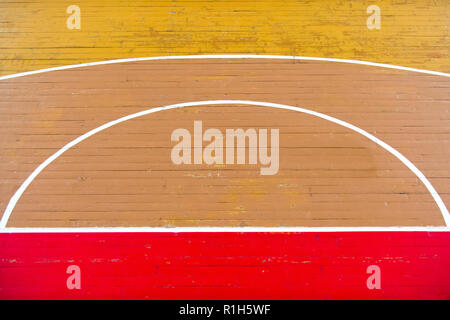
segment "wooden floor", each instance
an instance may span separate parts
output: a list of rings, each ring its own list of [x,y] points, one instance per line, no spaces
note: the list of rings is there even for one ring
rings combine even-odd
[[[450,233],[435,200],[418,176],[385,149],[349,128],[305,113],[246,104],[217,104],[161,111],[117,124],[82,141],[49,164],[23,192],[5,226],[0,221],[0,299],[450,299]],[[212,100],[249,100],[301,107],[345,121],[384,141],[411,161],[427,178],[448,208],[450,204],[450,49],[448,0],[278,0],[243,1],[213,0],[79,0],[73,3],[54,0],[0,1],[0,216],[22,183],[40,164],[70,141],[110,121],[138,112],[176,103]],[[277,175],[260,176],[260,165],[174,165],[170,159],[172,131],[181,127],[192,131],[193,121],[202,120],[204,128],[280,129],[280,161]],[[410,67],[441,75],[355,64],[306,60],[250,59],[197,59],[145,61],[98,65],[15,77],[18,73],[82,63],[131,58],[222,54],[267,55],[344,59],[389,64],[395,68]],[[69,285],[71,267],[80,269],[81,286],[75,289]],[[369,27],[374,4],[380,11],[379,29]],[[73,4],[79,7],[80,28],[68,29],[73,19]],[[379,276],[381,284],[374,288],[368,281]],[[160,227],[164,228],[96,228],[95,227]],[[286,227],[270,229],[239,227]],[[309,227],[349,227],[314,229]],[[368,271],[378,267],[378,274]],[[230,228],[206,229],[213,226]]]
[[[450,232],[374,232],[238,233],[95,233],[58,233],[0,234],[0,248],[2,255],[0,262],[0,299],[218,299],[264,299],[268,300],[317,299],[450,299],[450,276],[448,272]],[[70,264],[81,267],[81,290],[68,290],[66,284],[68,275],[65,271]],[[369,265],[378,265],[381,270],[381,289],[369,290],[366,285],[369,274],[365,271]]]
[[[140,0],[110,0],[106,5],[104,0],[78,0],[74,2],[62,2],[58,0],[30,0],[25,2],[9,1],[0,1],[0,75],[77,63],[136,57],[199,54],[273,54],[353,59],[378,62],[445,72],[450,72],[448,20],[450,10],[448,0],[360,0],[356,1],[338,0],[262,0],[258,1],[198,0],[160,0],[156,1]],[[70,15],[65,10],[74,3],[80,7],[80,29],[67,29],[66,22]],[[366,12],[370,5],[377,5],[381,11],[381,29],[371,29],[367,28],[367,20],[372,15]]]
[[[236,105],[228,106],[215,105],[164,111],[127,121],[94,135],[65,153],[40,174],[18,202],[7,226],[17,227],[200,226],[444,226],[441,212],[423,183],[397,158],[365,137],[349,129],[313,116],[291,111],[264,107]],[[27,176],[48,157],[73,139],[109,121],[149,108],[183,102],[228,99],[282,103],[317,111],[348,122],[367,131],[392,146],[413,162],[430,180],[445,202],[449,200],[449,108],[450,82],[448,78],[405,71],[340,63],[246,59],[147,61],[78,68],[6,80],[0,83],[2,123],[2,177],[1,202],[3,210],[12,195]],[[275,176],[261,176],[259,165],[174,165],[169,155],[174,144],[169,137],[176,128],[186,128],[192,132],[194,120],[202,120],[204,128],[217,128],[225,132],[226,128],[280,128],[280,170]]]

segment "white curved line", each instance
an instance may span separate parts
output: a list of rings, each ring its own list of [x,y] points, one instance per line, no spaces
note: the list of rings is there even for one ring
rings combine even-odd
[[[242,104],[276,108],[295,111],[315,116],[337,124],[352,130],[366,137],[380,146],[395,156],[411,170],[422,182],[428,190],[438,206],[443,216],[446,226],[450,226],[450,218],[448,210],[437,192],[432,185],[420,170],[410,161],[394,148],[362,129],[351,124],[333,117],[314,111],[303,108],[281,104],[243,100],[213,100],[209,101],[202,101],[182,103],[159,107],[152,108],[113,120],[82,135],[65,145],[55,153],[48,158],[35,169],[22,184],[11,198],[7,206],[0,222],[0,229],[5,228],[9,218],[18,201],[27,188],[40,172],[67,150],[95,134],[108,128],[125,121],[160,111],[193,106],[225,104]]]
[[[356,60],[332,58],[316,57],[291,56],[277,55],[266,55],[244,54],[213,54],[209,55],[192,55],[170,56],[146,57],[109,60],[94,62],[69,65],[48,68],[25,72],[8,75],[0,77],[0,80],[15,78],[36,74],[49,72],[53,71],[64,70],[83,67],[130,62],[144,61],[161,60],[199,59],[274,59],[306,61],[322,61],[343,63],[364,65],[378,67],[401,70],[421,73],[446,77],[450,77],[449,73],[400,66],[388,64]]]

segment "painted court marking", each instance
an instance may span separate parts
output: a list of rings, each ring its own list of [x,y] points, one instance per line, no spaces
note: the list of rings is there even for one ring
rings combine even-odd
[[[16,192],[11,199],[0,222],[0,233],[9,232],[265,232],[307,232],[311,231],[318,232],[355,231],[450,231],[450,219],[448,211],[440,197],[426,177],[407,159],[396,150],[363,130],[356,127],[357,131],[383,147],[393,154],[412,170],[425,185],[430,192],[442,213],[447,227],[221,227],[157,228],[147,227],[87,228],[6,228],[7,222],[17,201],[30,183],[47,165],[53,161],[52,157],[56,156],[55,159],[69,148],[82,140],[75,140],[65,146],[39,166],[27,179]],[[439,76],[450,77],[448,73],[365,61],[333,58],[313,57],[270,55],[238,54],[214,54],[212,55],[194,55],[149,57],[133,58],[110,60],[54,67],[8,75],[0,77],[0,80],[10,79],[54,71],[93,66],[119,63],[143,61],[189,59],[275,59],[305,61],[322,61],[364,65],[392,69],[415,72]],[[92,135],[106,128],[99,127],[87,133]],[[163,110],[162,107],[150,109],[154,112]],[[131,119],[127,116],[117,120],[125,121]],[[346,122],[328,116],[322,115],[342,122]],[[304,109],[312,114],[316,112]],[[115,125],[110,122],[104,125]]]
[[[349,123],[327,115],[307,109],[281,104],[242,100],[212,100],[208,101],[202,101],[182,103],[159,107],[152,108],[113,120],[86,133],[73,140],[64,146],[48,158],[35,169],[22,184],[11,198],[0,222],[0,229],[4,232],[8,232],[6,226],[9,218],[22,195],[31,183],[45,168],[66,151],[95,134],[117,124],[136,118],[153,113],[166,110],[195,106],[226,104],[240,104],[251,105],[275,108],[295,111],[315,116],[348,128],[366,137],[380,146],[395,156],[413,172],[422,182],[428,190],[442,213],[446,226],[450,226],[450,215],[445,205],[437,192],[429,181],[417,167],[399,152],[389,145],[364,130]],[[305,229],[311,230],[313,228],[266,228],[262,227],[254,228],[208,228],[195,227],[191,228],[145,228],[148,230],[163,229],[165,231],[171,231],[178,232],[182,229],[188,232],[207,231],[225,231],[229,229],[235,231],[251,229],[251,231],[270,231],[273,229],[280,232],[301,231]],[[131,231],[137,228],[84,228],[97,232],[102,229],[109,230],[125,229]],[[79,231],[79,228],[61,228],[59,232],[70,232]],[[367,228],[337,228],[331,228],[333,230],[367,230]],[[383,228],[374,228],[378,230],[392,230],[392,226]],[[395,229],[397,231],[409,229],[400,227]],[[40,228],[40,230],[50,230],[54,228]],[[419,230],[430,230],[426,226]],[[16,230],[24,230],[29,228],[19,228]],[[420,229],[417,226],[415,230]],[[316,228],[323,230],[324,228]]]
[[[132,58],[109,60],[94,62],[61,66],[13,74],[0,77],[0,80],[15,78],[36,74],[49,72],[53,71],[64,70],[83,67],[121,63],[142,61],[163,60],[199,59],[273,59],[307,61],[322,61],[343,63],[364,65],[378,67],[401,70],[421,73],[446,77],[450,77],[449,73],[440,72],[394,65],[357,60],[332,58],[314,57],[291,56],[275,55],[231,54],[215,54],[211,55],[193,55],[171,56],[148,57]]]
[[[5,233],[182,233],[199,233],[218,232],[259,233],[263,232],[272,233],[289,233],[322,232],[412,232],[450,232],[450,228],[446,227],[171,227],[173,228],[165,227],[100,227],[46,228],[19,228],[9,227],[0,229],[0,234]]]

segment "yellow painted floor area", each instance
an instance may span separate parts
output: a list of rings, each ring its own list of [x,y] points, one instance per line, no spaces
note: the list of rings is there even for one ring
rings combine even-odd
[[[450,39],[448,29],[450,13],[450,2],[446,0],[392,0],[362,1],[339,0],[281,1],[154,1],[144,0],[132,1],[118,0],[112,1],[84,0],[72,1],[45,0],[24,2],[0,1],[0,75],[4,75],[56,66],[121,58],[170,55],[205,54],[273,54],[353,59],[392,64],[445,72],[450,72]],[[365,23],[370,15],[366,12],[369,5],[378,5],[381,13],[381,28],[370,30]],[[79,5],[81,29],[68,30],[66,23],[70,15],[65,10],[71,5]]]

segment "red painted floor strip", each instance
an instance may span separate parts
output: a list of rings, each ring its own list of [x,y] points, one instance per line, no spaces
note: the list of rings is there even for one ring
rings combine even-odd
[[[305,233],[66,233],[0,234],[0,299],[6,299],[450,299],[450,232],[356,232],[320,233]],[[380,289],[369,289],[367,285],[368,274],[367,269],[371,264],[380,267]],[[70,265],[79,266],[81,289],[67,289],[67,279],[72,275],[65,272]]]

